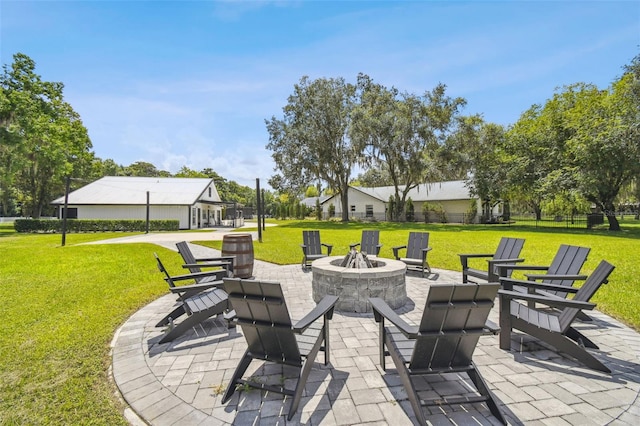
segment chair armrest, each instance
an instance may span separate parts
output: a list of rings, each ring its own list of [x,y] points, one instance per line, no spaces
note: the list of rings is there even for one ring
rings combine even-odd
[[[426,260],[428,252],[432,250],[432,248],[430,247],[426,247],[428,248],[421,249],[422,258],[420,259],[424,262],[426,262]]]
[[[217,257],[200,258],[196,258],[194,259],[198,262],[221,261],[225,261],[232,262],[235,260],[235,256],[221,256]]]
[[[474,258],[489,257],[493,257],[494,255],[494,253],[491,253],[487,254],[457,254],[462,258]]]
[[[513,263],[522,262],[525,260],[522,258],[513,258],[509,259],[491,259],[486,262],[490,265],[494,265],[496,266],[500,264],[509,263]]]
[[[321,245],[327,248],[327,255],[330,257],[333,246],[332,244],[321,243]]]
[[[222,288],[223,282],[221,279],[220,281],[216,281],[200,284],[186,285],[171,287],[170,288],[171,293],[178,294],[190,291],[199,290],[206,290],[210,288]]]
[[[527,265],[505,264],[499,264],[495,266],[498,271],[498,276],[506,276],[509,270],[513,271],[518,270],[548,270],[550,266],[532,265]]]
[[[182,267],[185,268],[200,268],[221,267],[226,267],[232,263],[229,261],[216,261],[214,262],[199,263],[191,264],[183,264]]]
[[[540,303],[550,307],[564,308],[565,307],[587,310],[591,310],[595,308],[596,304],[589,302],[578,301],[570,299],[557,298],[553,297],[548,297],[534,294],[523,293],[499,289],[498,292],[499,299],[514,300],[514,299]]]
[[[314,309],[292,326],[292,330],[296,333],[301,333],[318,319],[324,315],[326,315],[327,319],[331,319],[333,313],[334,307],[338,300],[338,296],[331,295],[327,295],[318,303]]]
[[[468,259],[472,258],[476,258],[493,257],[494,254],[476,253],[478,254],[457,254],[460,258],[461,263],[463,271],[468,268]]]
[[[573,275],[551,274],[524,274],[529,280],[548,279],[556,279],[577,280],[585,280],[589,277],[586,275]]]
[[[360,246],[361,243],[353,243],[351,244],[350,245],[350,249],[353,250],[356,246]]]
[[[380,322],[384,320],[385,318],[391,322],[407,337],[415,339],[418,334],[418,326],[411,326],[394,312],[382,298],[369,298],[369,302],[371,303],[373,309],[375,321]]]
[[[400,249],[404,249],[407,248],[407,245],[403,245],[401,246],[396,246],[392,247],[392,250],[395,258],[398,259],[399,259],[399,255],[398,253]]]
[[[500,281],[501,287],[505,290],[511,291],[513,289],[513,285],[517,285],[531,289],[536,290],[552,290],[561,291],[567,293],[576,293],[579,289],[574,287],[555,284],[538,282],[534,281],[520,280],[509,278],[500,277]]]
[[[170,276],[170,279],[174,281],[179,281],[193,279],[215,276],[220,273],[220,269],[215,271],[207,271],[180,275]],[[169,280],[165,277],[165,281]]]

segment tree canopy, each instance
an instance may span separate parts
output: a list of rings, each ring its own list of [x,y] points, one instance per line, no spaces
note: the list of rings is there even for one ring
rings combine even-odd
[[[64,84],[57,82],[45,82],[35,71],[35,62],[26,55],[19,53],[13,56],[12,66],[4,65],[0,85],[2,93],[0,97],[0,118],[2,125],[0,136],[0,187],[3,209],[6,214],[13,198],[21,202],[23,213],[33,217],[40,217],[51,198],[51,194],[63,186],[64,177],[70,176],[74,177],[82,175],[90,168],[93,156],[91,142],[88,133],[79,116],[68,103],[64,101],[63,92]]]
[[[342,221],[349,221],[349,214],[347,192],[352,170],[360,159],[360,151],[350,138],[348,132],[351,114],[356,97],[356,87],[341,78],[330,79],[322,78],[311,81],[306,75],[294,87],[294,93],[289,96],[287,105],[283,109],[284,116],[279,119],[274,116],[269,120],[265,120],[269,137],[267,148],[273,151],[272,157],[280,173],[270,179],[269,184],[275,189],[286,192],[291,191],[296,194],[303,194],[309,184],[320,179],[327,183],[331,189],[340,195],[342,206]]]
[[[358,78],[360,98],[354,110],[350,132],[351,137],[364,153],[363,158],[365,163],[377,165],[389,178],[395,190],[396,208],[393,217],[405,220],[405,207],[408,191],[423,183],[438,180],[441,176],[436,165],[435,157],[440,146],[444,143],[458,110],[467,102],[462,98],[451,98],[445,95],[446,86],[441,84],[420,96],[408,93],[401,93],[395,88],[390,89],[375,83],[368,76],[360,74]]]

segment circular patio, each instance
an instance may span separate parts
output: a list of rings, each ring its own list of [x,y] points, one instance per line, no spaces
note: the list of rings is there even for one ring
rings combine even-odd
[[[211,318],[169,344],[157,344],[163,329],[154,327],[155,323],[175,305],[175,296],[167,294],[138,311],[117,331],[112,343],[112,376],[128,406],[126,414],[133,424],[140,419],[151,425],[209,425],[284,424],[290,398],[254,390],[237,392],[229,402],[221,404],[222,393],[246,347],[241,328],[227,330],[224,320]],[[593,371],[544,347],[529,343],[527,336],[513,333],[513,351],[499,350],[497,336],[482,336],[474,354],[474,360],[510,423],[571,424],[598,425],[611,423],[640,424],[640,335],[617,321],[599,312],[593,312],[594,323],[579,323],[580,330],[600,346],[596,354],[612,371],[611,375]],[[379,366],[378,327],[370,313],[336,313],[330,323],[331,364],[325,367],[320,353],[308,380],[303,399],[291,424],[328,425],[384,424],[411,425],[416,421],[399,378],[391,362],[387,362],[387,372],[381,371]],[[258,279],[281,282],[293,319],[299,319],[315,305],[311,293],[311,274],[297,265],[278,266],[256,260],[255,274]],[[396,311],[409,322],[417,323],[420,319],[429,285],[436,282],[460,282],[460,273],[435,269],[428,280],[408,273],[406,280],[408,298],[406,304]],[[427,408],[432,423],[495,424],[496,420],[483,403]],[[424,392],[449,392],[465,383],[456,373],[443,376],[448,386],[431,389],[426,381]],[[252,364],[254,375],[288,375],[286,370]],[[496,305],[489,319],[498,321]]]

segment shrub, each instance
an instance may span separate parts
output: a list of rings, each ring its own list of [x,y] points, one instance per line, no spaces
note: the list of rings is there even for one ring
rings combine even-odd
[[[67,227],[66,231],[70,233],[91,232],[111,232],[115,231],[132,232],[142,232],[146,231],[146,220],[110,220],[88,219],[71,219],[67,221]],[[14,226],[17,232],[22,233],[62,233],[63,220],[19,219],[14,222]],[[149,231],[175,231],[179,229],[179,220],[149,220]]]
[[[464,223],[469,224],[474,223],[476,217],[478,212],[476,199],[472,199],[470,203],[469,208],[467,211],[465,216]]]
[[[443,207],[440,203],[423,203],[423,211],[425,219],[425,223],[430,222],[431,214],[433,214],[438,222],[443,223],[447,223],[446,213]]]
[[[406,219],[409,223],[414,221],[415,214],[415,210],[413,202],[411,198],[409,197],[406,201],[405,207],[406,213]]]

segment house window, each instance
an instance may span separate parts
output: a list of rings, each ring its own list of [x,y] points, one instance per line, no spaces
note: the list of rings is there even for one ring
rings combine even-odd
[[[212,190],[210,186],[208,189],[208,196],[211,197],[212,195]]]
[[[78,209],[76,208],[67,208],[67,219],[77,219],[78,217]],[[64,208],[62,208],[62,214],[61,218],[64,218]]]
[[[373,217],[373,205],[367,205],[365,206],[366,212],[366,217]]]
[[[350,211],[351,213],[355,213],[356,211],[356,207],[355,205],[351,205],[350,207]]]
[[[197,221],[197,210],[198,209],[194,208],[192,210],[192,224],[195,225],[196,225]]]

